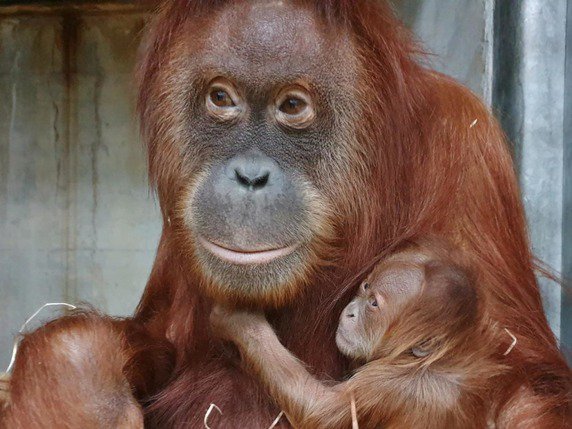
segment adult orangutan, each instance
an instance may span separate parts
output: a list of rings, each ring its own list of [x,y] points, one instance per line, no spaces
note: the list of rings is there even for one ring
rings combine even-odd
[[[215,338],[210,329],[209,314],[214,302],[264,310],[283,344],[319,376],[338,378],[348,366],[333,342],[337,318],[352,292],[343,286],[377,255],[387,254],[404,241],[437,234],[463,248],[481,273],[485,310],[500,328],[490,347],[498,347],[498,359],[510,368],[508,388],[492,393],[501,407],[490,419],[502,427],[558,427],[570,414],[570,373],[545,319],[526,233],[525,221],[510,154],[497,124],[479,100],[457,83],[420,65],[409,33],[394,17],[389,7],[372,0],[166,0],[151,28],[140,72],[140,116],[149,155],[149,174],[158,194],[165,223],[155,266],[135,317],[118,322],[93,314],[83,314],[52,323],[25,338],[15,366],[4,423],[10,427],[72,427],[82,420],[85,428],[141,421],[133,415],[144,411],[150,427],[202,427],[206,409],[214,402],[224,414],[210,419],[211,428],[267,427],[280,410],[257,382],[239,368],[237,350]],[[502,354],[512,342],[505,328],[517,338],[516,346],[505,358]],[[142,408],[134,407],[131,389]]]

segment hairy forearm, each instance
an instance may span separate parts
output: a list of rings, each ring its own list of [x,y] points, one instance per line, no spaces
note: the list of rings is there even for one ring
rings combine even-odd
[[[342,384],[335,387],[327,387],[311,375],[300,361],[283,346],[269,325],[261,325],[254,331],[243,333],[242,338],[238,339],[237,344],[246,362],[267,388],[294,425],[299,425],[303,427],[331,427],[332,419],[341,426],[345,425],[344,420],[351,420],[349,412],[350,402],[345,400],[347,395]]]

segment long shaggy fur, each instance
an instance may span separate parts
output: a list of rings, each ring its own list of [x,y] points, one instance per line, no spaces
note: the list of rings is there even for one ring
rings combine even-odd
[[[396,19],[388,6],[373,0],[290,0],[304,7],[331,30],[350,35],[359,69],[351,131],[354,135],[346,149],[351,155],[351,168],[343,186],[329,191],[335,201],[335,261],[309,269],[307,279],[299,284],[295,300],[267,314],[283,344],[322,377],[340,377],[347,368],[336,349],[333,337],[341,309],[348,303],[358,272],[366,273],[379,258],[387,256],[402,243],[432,235],[441,236],[463,249],[483,276],[481,290],[486,311],[499,328],[490,345],[499,349],[498,361],[509,370],[502,390],[490,392],[500,405],[495,419],[501,427],[557,427],[563,427],[570,417],[571,374],[545,318],[526,231],[525,218],[511,156],[500,127],[480,100],[459,84],[418,64],[419,50],[408,31]],[[188,186],[189,172],[176,146],[183,132],[174,121],[167,94],[184,90],[184,82],[162,79],[162,71],[183,66],[182,37],[188,23],[203,29],[218,9],[243,0],[167,0],[161,7],[150,29],[139,72],[140,91],[139,108],[143,134],[147,147],[151,182],[157,187],[165,224],[151,277],[134,319],[115,324],[98,315],[68,320],[28,337],[23,344],[12,383],[13,394],[9,422],[25,421],[26,427],[51,427],[40,420],[54,407],[41,393],[52,391],[62,409],[84,408],[90,403],[76,399],[110,389],[108,382],[130,395],[120,376],[124,373],[145,410],[148,424],[163,427],[202,427],[205,412],[213,402],[225,413],[210,422],[213,427],[268,427],[279,411],[257,382],[239,370],[236,351],[221,344],[211,333],[208,318],[213,303],[200,292],[208,289],[181,233],[183,226],[175,216],[178,199]],[[70,340],[75,335],[93,351],[93,361],[82,360],[74,372],[67,372],[56,363],[63,350],[54,350],[50,341]],[[33,365],[36,358],[57,372],[57,383]],[[74,417],[61,414],[60,427],[80,427]],[[38,380],[35,399],[26,400],[29,380]],[[517,338],[517,346],[506,356],[501,356],[511,343],[505,328]],[[92,387],[78,394],[77,385],[82,382]],[[108,419],[120,418],[111,412]]]
[[[400,243],[433,234],[448,238],[466,251],[485,274],[483,294],[490,317],[517,337],[518,345],[502,362],[510,367],[511,381],[499,396],[506,407],[500,407],[499,420],[506,413],[543,416],[567,416],[570,411],[570,373],[544,315],[526,230],[526,225],[511,156],[500,127],[480,100],[453,80],[418,65],[419,50],[406,30],[394,17],[389,7],[370,0],[299,0],[329,26],[333,26],[352,35],[362,69],[358,90],[360,101],[356,157],[364,168],[353,172],[352,185],[337,194],[343,225],[338,225],[340,258],[335,266],[318,270],[307,282],[303,293],[292,305],[272,313],[272,320],[284,343],[319,373],[337,377],[344,367],[333,347],[332,335],[336,316],[348,299],[343,288],[363,268],[363,262],[388,254]],[[174,237],[166,230],[163,236],[155,269],[135,320],[169,333],[179,355],[177,371],[170,386],[160,392],[150,410],[159,422],[176,426],[183,421],[196,422],[212,400],[228,415],[237,415],[235,423],[266,424],[277,411],[254,383],[238,373],[214,348],[206,321],[210,306],[195,293],[197,279],[192,268],[183,266]],[[167,180],[169,173],[157,170],[161,153],[161,123],[151,113],[154,89],[166,84],[157,80],[158,70],[169,62],[168,55],[184,23],[201,19],[233,1],[173,0],[164,5],[150,32],[149,45],[141,66],[141,89],[139,103],[142,123],[149,150],[150,174],[155,183]],[[500,335],[491,346],[505,347],[508,338]],[[164,208],[170,205],[172,195],[160,195]],[[511,408],[517,394],[520,399],[519,411]],[[530,396],[521,394],[524,385]]]

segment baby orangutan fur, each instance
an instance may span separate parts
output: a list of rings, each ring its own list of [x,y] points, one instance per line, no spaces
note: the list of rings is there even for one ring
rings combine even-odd
[[[341,316],[335,341],[343,354],[362,364],[348,380],[334,386],[328,386],[313,378],[299,361],[282,345],[263,315],[216,307],[210,318],[217,333],[236,343],[249,367],[262,381],[296,428],[333,428],[352,427],[351,403],[355,403],[360,428],[390,427],[394,428],[485,428],[494,410],[488,395],[502,379],[502,366],[495,360],[496,346],[489,341],[491,326],[487,323],[479,297],[476,276],[459,258],[449,251],[414,245],[377,264]]]

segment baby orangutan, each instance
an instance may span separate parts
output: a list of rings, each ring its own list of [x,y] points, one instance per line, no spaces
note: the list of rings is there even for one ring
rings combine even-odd
[[[247,365],[261,380],[295,427],[306,428],[349,428],[353,421],[351,407],[355,405],[360,428],[458,428],[485,428],[492,409],[486,397],[493,387],[491,381],[502,370],[492,359],[495,347],[490,342],[472,274],[447,251],[436,251],[415,245],[378,264],[361,286],[357,295],[341,314],[335,342],[343,354],[362,364],[348,380],[330,387],[311,376],[302,363],[282,345],[263,315],[218,307],[213,310],[211,321],[216,332],[221,336],[236,343]]]

